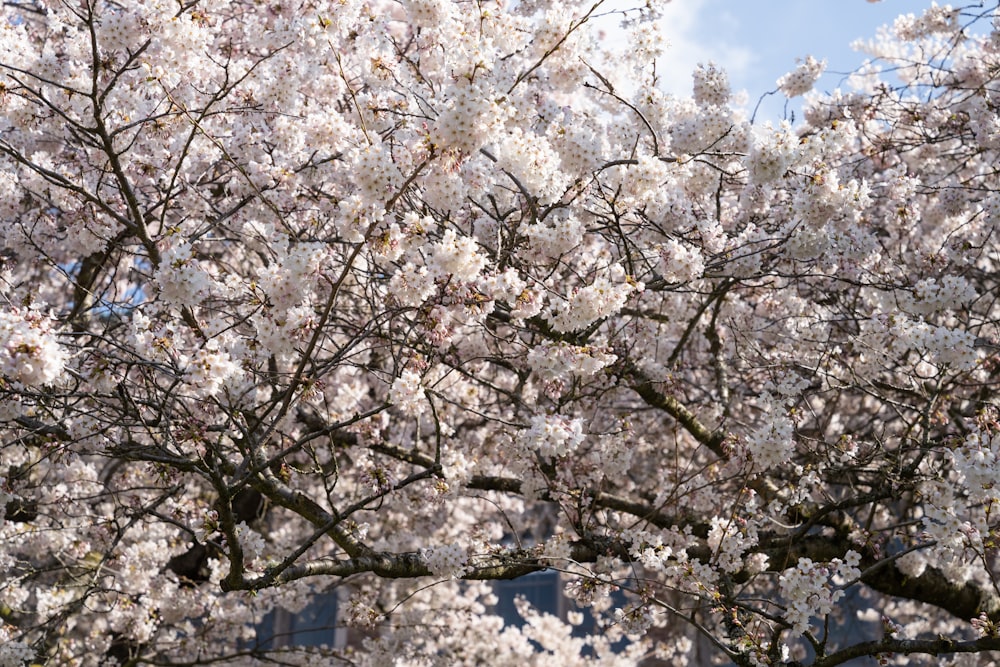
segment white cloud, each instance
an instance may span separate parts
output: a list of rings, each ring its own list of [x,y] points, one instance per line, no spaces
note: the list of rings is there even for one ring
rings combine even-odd
[[[714,0],[678,0],[673,2],[659,3],[663,15],[657,26],[668,45],[656,65],[661,90],[680,96],[689,96],[692,92],[692,72],[699,63],[713,62],[727,71],[735,93],[746,86],[746,82],[752,75],[752,69],[760,59],[749,46],[739,44],[736,40],[740,35],[741,21],[733,12],[714,6]],[[611,14],[597,22],[597,30],[602,36],[603,46],[615,53],[629,48],[627,32],[619,26],[621,14]]]
[[[739,31],[739,21],[731,12],[712,10],[710,0],[686,0],[665,4],[660,29],[670,45],[658,66],[664,91],[680,95],[690,95],[692,84],[691,73],[698,64],[712,61],[727,71],[733,84],[745,80],[751,68],[758,59],[749,47],[728,40]]]

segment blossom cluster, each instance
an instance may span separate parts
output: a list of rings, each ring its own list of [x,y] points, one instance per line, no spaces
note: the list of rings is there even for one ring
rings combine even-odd
[[[918,17],[912,13],[903,15],[897,18],[893,25],[894,32],[901,38],[905,40],[913,40],[936,33],[947,33],[957,28],[959,16],[959,10],[948,4],[939,6],[935,3]]]
[[[476,280],[486,264],[486,259],[478,251],[475,241],[468,237],[458,237],[454,230],[447,230],[440,241],[432,246],[427,264],[430,275],[435,278],[449,278],[456,281],[467,282]]]
[[[559,415],[536,415],[531,419],[531,427],[521,432],[519,438],[523,446],[529,451],[536,452],[543,457],[557,457],[569,455],[578,448],[585,438],[582,420]]]
[[[164,252],[155,279],[159,287],[160,296],[165,303],[178,308],[197,304],[210,293],[214,282],[201,265],[195,254],[195,249],[186,241],[169,246]]]
[[[834,559],[828,563],[817,563],[808,558],[800,558],[796,566],[785,570],[779,577],[780,592],[785,601],[784,618],[792,624],[792,632],[797,635],[807,633],[811,617],[824,617],[832,611],[836,602],[844,596],[843,587],[835,584],[834,579],[844,583],[854,581],[861,573],[858,568],[861,558],[860,554],[853,550],[848,552],[843,559]]]
[[[662,277],[669,282],[686,283],[701,277],[705,269],[704,257],[698,248],[687,245],[675,239],[670,239],[659,248],[660,262],[658,269]]]
[[[504,109],[496,101],[499,95],[488,88],[487,84],[476,83],[459,80],[446,98],[448,106],[439,114],[435,122],[434,133],[435,140],[442,148],[471,153],[486,144],[499,128],[504,116]]]
[[[578,331],[601,319],[617,313],[625,304],[630,295],[642,290],[642,285],[626,279],[619,266],[616,271],[612,271],[610,277],[601,276],[589,285],[575,290],[567,300],[552,306],[553,314],[548,318],[556,332],[571,332]]]
[[[748,163],[749,176],[752,183],[759,184],[766,184],[777,180],[791,167],[795,159],[798,140],[789,123],[783,122],[776,128],[767,123],[761,131],[754,133]]]
[[[628,608],[619,608],[615,609],[614,616],[615,622],[626,635],[631,636],[642,636],[654,623],[652,612],[649,605],[643,604],[638,604]]]
[[[729,102],[731,91],[727,73],[715,64],[710,62],[706,65],[702,64],[698,65],[692,75],[694,80],[693,91],[693,98],[697,104],[705,106],[722,106]]]
[[[810,91],[825,69],[826,61],[818,61],[810,54],[792,71],[779,78],[776,85],[789,98],[800,96]]]
[[[27,385],[44,385],[55,381],[60,375],[67,361],[67,352],[59,343],[54,334],[52,320],[36,309],[17,309],[15,310],[0,310],[0,375]]]
[[[617,356],[611,353],[609,349],[596,346],[577,346],[561,342],[545,342],[531,349],[527,357],[527,363],[554,395],[560,393],[567,380],[572,377],[590,377],[617,360]]]
[[[794,447],[794,435],[795,425],[790,417],[772,397],[765,395],[762,399],[763,412],[761,424],[745,436],[744,444],[755,469],[767,470],[790,460],[790,455]]]
[[[217,395],[225,385],[238,379],[242,372],[240,365],[235,361],[225,349],[219,349],[222,344],[218,339],[213,339],[197,352],[195,356],[191,359],[186,372],[188,382],[194,388],[198,395],[208,397]]]
[[[892,316],[889,329],[892,336],[891,349],[901,352],[910,349],[915,349],[928,361],[937,366],[949,366],[955,370],[968,370],[975,367],[979,356],[975,347],[975,336],[968,332],[932,324],[925,321],[910,319],[904,316]]]
[[[712,518],[707,541],[709,546],[713,551],[715,563],[723,572],[732,573],[738,572],[746,566],[749,561],[758,571],[763,570],[767,560],[766,556],[759,556],[755,554],[750,558],[746,558],[746,552],[758,544],[758,532],[755,523],[738,517],[724,518],[716,516]]]
[[[457,544],[450,544],[437,547],[428,547],[421,550],[421,555],[428,569],[437,576],[446,577],[461,577],[469,571],[469,559],[467,549]]]
[[[34,659],[35,653],[29,645],[22,642],[13,640],[5,626],[0,625],[0,667],[22,667]]]
[[[978,423],[969,432],[960,445],[952,449],[950,453],[956,471],[962,478],[969,491],[971,501],[976,503],[1000,501],[1000,431],[994,428],[984,427]]]
[[[665,562],[674,555],[673,549],[668,545],[664,544],[663,537],[657,534],[652,534],[646,531],[636,531],[631,537],[630,556],[645,567],[654,570],[660,570],[664,568]]]
[[[426,405],[422,380],[419,374],[412,370],[404,370],[392,383],[389,394],[389,399],[404,415],[417,416],[425,409]]]
[[[974,301],[978,296],[976,289],[965,278],[955,275],[946,275],[939,280],[932,277],[921,279],[914,285],[912,299],[907,299],[903,301],[908,312],[923,316],[929,316],[942,311],[959,308]]]

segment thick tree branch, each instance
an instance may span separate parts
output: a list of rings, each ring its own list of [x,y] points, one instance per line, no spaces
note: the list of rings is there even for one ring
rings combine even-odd
[[[938,656],[960,653],[973,653],[1000,650],[1000,637],[984,637],[976,640],[956,641],[947,638],[929,639],[898,639],[889,637],[879,640],[859,643],[814,661],[809,667],[833,667],[859,657],[886,654],[900,654],[904,655],[923,654]],[[801,667],[801,663],[787,663],[787,667]]]
[[[661,409],[678,421],[685,430],[699,442],[707,447],[721,459],[729,458],[723,446],[727,434],[722,430],[711,430],[702,423],[697,417],[675,398],[664,393],[655,387],[655,383],[648,379],[637,370],[633,369],[627,375],[634,380],[630,386],[648,405]]]

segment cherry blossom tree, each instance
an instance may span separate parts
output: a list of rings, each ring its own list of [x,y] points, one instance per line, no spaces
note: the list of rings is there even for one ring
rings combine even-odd
[[[985,665],[1000,647],[1000,411],[1000,21],[994,1],[899,18],[865,46],[873,60],[829,93],[811,91],[825,64],[811,56],[778,82],[779,95],[806,98],[799,122],[764,123],[733,99],[724,71],[708,63],[695,70],[690,98],[661,93],[656,76],[671,60],[656,32],[656,3],[408,0],[28,0],[4,3],[0,55],[0,665],[811,665],[829,667],[869,655],[883,664]],[[271,609],[301,610],[318,591],[339,591],[342,622],[357,630],[349,646],[275,649],[258,634]],[[503,625],[492,583],[546,569],[560,571],[568,596],[597,620],[595,632],[573,632],[580,614],[558,619],[518,601],[524,625]],[[594,22],[621,19],[630,44],[624,53],[605,50]],[[878,630],[869,634],[837,631],[858,618]]]

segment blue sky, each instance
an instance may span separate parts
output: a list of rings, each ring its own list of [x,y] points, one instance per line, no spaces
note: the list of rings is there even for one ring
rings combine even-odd
[[[728,71],[733,91],[747,91],[750,110],[762,93],[775,89],[776,79],[796,66],[796,59],[810,55],[828,61],[828,72],[849,72],[861,64],[866,56],[851,49],[852,41],[873,38],[879,26],[892,23],[897,16],[904,13],[918,14],[931,4],[931,0],[885,0],[875,3],[864,0],[674,0],[664,7],[663,32],[671,44],[657,69],[663,75],[663,87],[669,92],[688,95],[691,89],[691,71],[698,62],[713,61]],[[784,97],[772,96],[762,106],[757,120],[777,120],[783,116]],[[842,77],[829,73],[820,81],[819,88],[830,89],[838,86]]]

